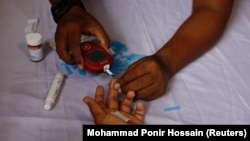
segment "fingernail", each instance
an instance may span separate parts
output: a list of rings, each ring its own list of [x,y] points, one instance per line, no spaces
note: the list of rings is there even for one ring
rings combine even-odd
[[[120,93],[121,95],[122,91],[119,87],[118,92],[119,93]]]
[[[120,84],[119,83],[115,83],[114,86],[115,89],[120,89]]]
[[[86,104],[88,101],[88,100],[89,99],[85,98],[83,99]]]
[[[83,68],[84,67],[80,64],[78,64],[77,67],[82,70]]]

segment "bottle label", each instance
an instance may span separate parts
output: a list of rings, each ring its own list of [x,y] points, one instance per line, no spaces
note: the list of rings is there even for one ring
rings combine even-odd
[[[35,61],[39,61],[43,59],[44,55],[44,54],[43,50],[42,45],[38,45],[40,46],[28,46],[29,52],[29,56],[30,60]]]

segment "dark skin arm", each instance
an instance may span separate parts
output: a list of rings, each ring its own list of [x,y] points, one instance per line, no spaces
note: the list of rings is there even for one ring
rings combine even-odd
[[[99,41],[100,45],[101,46],[108,52],[110,53],[109,46],[110,39],[101,24],[92,16],[85,10],[79,6],[73,6],[59,21],[57,27],[55,35],[56,49],[58,55],[65,63],[73,65],[77,65],[79,69],[83,69],[84,67],[84,62],[80,49],[81,36],[82,34],[95,36]],[[56,0],[49,0],[51,4],[55,3]]]
[[[178,72],[190,63],[198,58],[214,46],[214,45],[219,39],[223,33],[227,24],[229,18],[233,7],[233,0],[193,0],[193,9],[192,13],[176,32],[172,38],[160,49],[154,54],[141,59],[136,62],[130,66],[123,76],[118,79],[118,83],[116,84],[116,88],[125,93],[130,90],[136,91],[136,98],[141,99],[148,100],[152,100],[162,96],[166,91],[167,85],[169,80]]]

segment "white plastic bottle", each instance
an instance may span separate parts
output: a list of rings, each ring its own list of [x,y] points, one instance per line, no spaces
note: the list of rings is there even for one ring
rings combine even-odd
[[[37,62],[43,60],[44,56],[44,52],[42,42],[42,38],[41,34],[37,33],[27,33],[29,34],[25,34],[27,35],[25,36],[29,52],[29,57],[31,61]]]

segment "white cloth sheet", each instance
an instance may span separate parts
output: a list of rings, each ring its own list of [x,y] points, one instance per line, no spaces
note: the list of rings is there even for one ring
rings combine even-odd
[[[49,49],[47,42],[53,39],[56,27],[50,12],[50,3],[46,0],[2,0],[0,11],[0,41],[1,45],[0,60],[0,141],[48,141],[52,140],[65,141],[78,141],[82,139],[82,124],[93,124],[93,120],[88,108],[82,101],[83,96],[94,96],[95,89],[97,85],[103,85],[106,91],[110,77],[104,74],[96,76],[88,73],[84,75],[73,68],[70,74],[54,50]],[[220,41],[215,45],[213,49],[178,73],[172,80],[169,87],[169,91],[162,97],[156,100],[149,102],[144,102],[147,110],[145,120],[145,124],[250,124],[250,75],[248,74],[250,69],[250,50],[249,46],[250,42],[250,37],[249,33],[250,29],[250,0],[237,0],[230,21],[224,34]],[[101,22],[112,40],[121,43],[129,49],[123,52],[127,55],[135,54],[150,55],[160,48],[174,33],[181,23],[190,15],[191,11],[192,0],[85,0],[84,2],[87,10]],[[46,49],[46,56],[44,60],[36,63],[29,60],[24,31],[27,20],[34,18],[40,19],[37,31],[42,34],[44,45]],[[47,111],[43,109],[44,101],[54,77],[57,72],[62,72],[67,75],[61,93],[54,109]]]

